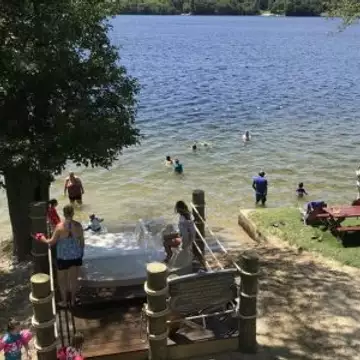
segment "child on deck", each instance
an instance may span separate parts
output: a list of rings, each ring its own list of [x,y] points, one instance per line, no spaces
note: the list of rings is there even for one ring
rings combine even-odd
[[[32,337],[32,335],[29,330],[24,330],[20,331],[20,322],[14,319],[10,319],[7,326],[7,333],[0,340],[0,351],[4,350],[5,360],[21,360],[22,355],[21,352],[22,347],[26,348],[26,352],[27,360],[31,358],[28,344]]]
[[[57,353],[57,359],[60,360],[83,360],[83,358],[81,354],[81,349],[83,345],[84,341],[84,336],[80,333],[75,333],[71,340],[71,346],[64,346],[59,349]]]
[[[101,219],[95,216],[95,214],[89,215],[90,223],[87,228],[83,229],[86,230],[84,231],[91,230],[94,232],[99,232],[101,229],[101,221],[102,223],[104,219]]]
[[[296,193],[298,197],[298,198],[302,198],[304,195],[308,195],[308,194],[305,189],[304,186],[304,185],[302,182],[298,184],[298,189],[297,187]]]

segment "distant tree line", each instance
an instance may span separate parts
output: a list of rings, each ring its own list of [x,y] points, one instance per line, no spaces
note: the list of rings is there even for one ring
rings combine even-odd
[[[266,11],[276,14],[290,16],[318,16],[326,10],[323,4],[320,0],[115,0],[116,13],[121,14],[126,14],[171,15],[182,14],[205,15],[258,15]]]

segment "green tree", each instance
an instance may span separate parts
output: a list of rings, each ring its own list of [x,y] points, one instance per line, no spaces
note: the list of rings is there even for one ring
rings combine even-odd
[[[139,88],[136,80],[128,76],[124,67],[119,64],[118,49],[111,45],[108,37],[109,23],[107,19],[109,8],[104,0],[26,0],[22,1],[2,0],[0,12],[0,117],[0,173],[4,179],[14,240],[14,250],[19,260],[23,260],[30,251],[29,233],[30,229],[28,214],[29,203],[37,198],[47,199],[52,175],[60,173],[68,161],[94,167],[110,167],[123,148],[136,144],[139,140],[139,132],[134,123],[136,112],[136,95]]]
[[[357,0],[325,0],[323,4],[325,10],[330,17],[341,17],[344,21],[345,26],[350,24],[356,21],[360,18],[360,2]]]

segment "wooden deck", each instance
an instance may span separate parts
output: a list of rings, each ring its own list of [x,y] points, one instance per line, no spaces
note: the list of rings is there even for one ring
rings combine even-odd
[[[141,311],[143,304],[142,300],[138,299],[119,303],[113,303],[97,304],[80,307],[73,310],[74,319],[76,331],[81,332],[85,338],[85,342],[83,348],[83,354],[85,358],[103,357],[112,358],[116,354],[117,359],[125,358],[128,359],[146,359],[148,345],[146,337],[146,322],[142,323],[141,316]],[[207,328],[203,330],[201,321],[194,322],[182,328],[173,338],[168,340],[169,345],[186,345],[217,339],[228,339],[237,336],[237,331],[236,320],[229,316],[222,318],[209,318],[207,321]],[[66,321],[64,313],[60,316],[63,329],[66,329]],[[70,314],[68,319],[72,333],[71,319]],[[65,343],[67,343],[67,336],[65,336]]]
[[[132,301],[131,303],[111,304],[97,304],[94,306],[89,306],[75,309],[73,313],[75,320],[76,331],[81,332],[85,338],[83,353],[85,358],[103,356],[107,356],[120,353],[125,354],[131,352],[145,351],[148,346],[146,338],[146,328],[143,323],[143,332],[141,338],[141,316],[142,302],[138,301]]]

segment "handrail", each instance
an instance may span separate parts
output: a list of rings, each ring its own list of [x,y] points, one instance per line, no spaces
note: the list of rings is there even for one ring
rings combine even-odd
[[[210,234],[215,240],[219,246],[222,251],[229,257],[232,263],[239,272],[241,272],[241,269],[232,258],[231,256],[226,249],[221,243],[213,232],[209,225],[208,224],[199,213],[197,209],[193,203],[191,202],[190,201],[190,205],[192,208],[196,213],[199,218],[204,224],[207,228]]]
[[[212,270],[211,267],[205,258],[203,258],[205,265],[206,269],[208,270]],[[198,246],[194,240],[193,244],[196,248],[200,255],[202,253],[199,247]]]
[[[218,264],[218,266],[222,269],[224,269],[223,265],[222,265],[213,252],[209,246],[205,239],[200,232],[196,225],[194,225],[196,231],[200,238],[203,242],[206,247],[213,257]],[[196,247],[197,245],[195,241]]]
[[[53,294],[52,300],[52,304],[53,314],[56,320],[57,313],[56,310],[55,289],[54,280],[53,269],[52,256],[51,247],[52,246],[48,245],[48,260],[49,266],[50,284],[51,290],[54,295]],[[58,338],[59,333],[55,322],[54,330],[55,332],[55,338]],[[51,234],[50,227],[48,223],[47,226],[47,231],[49,237]]]

